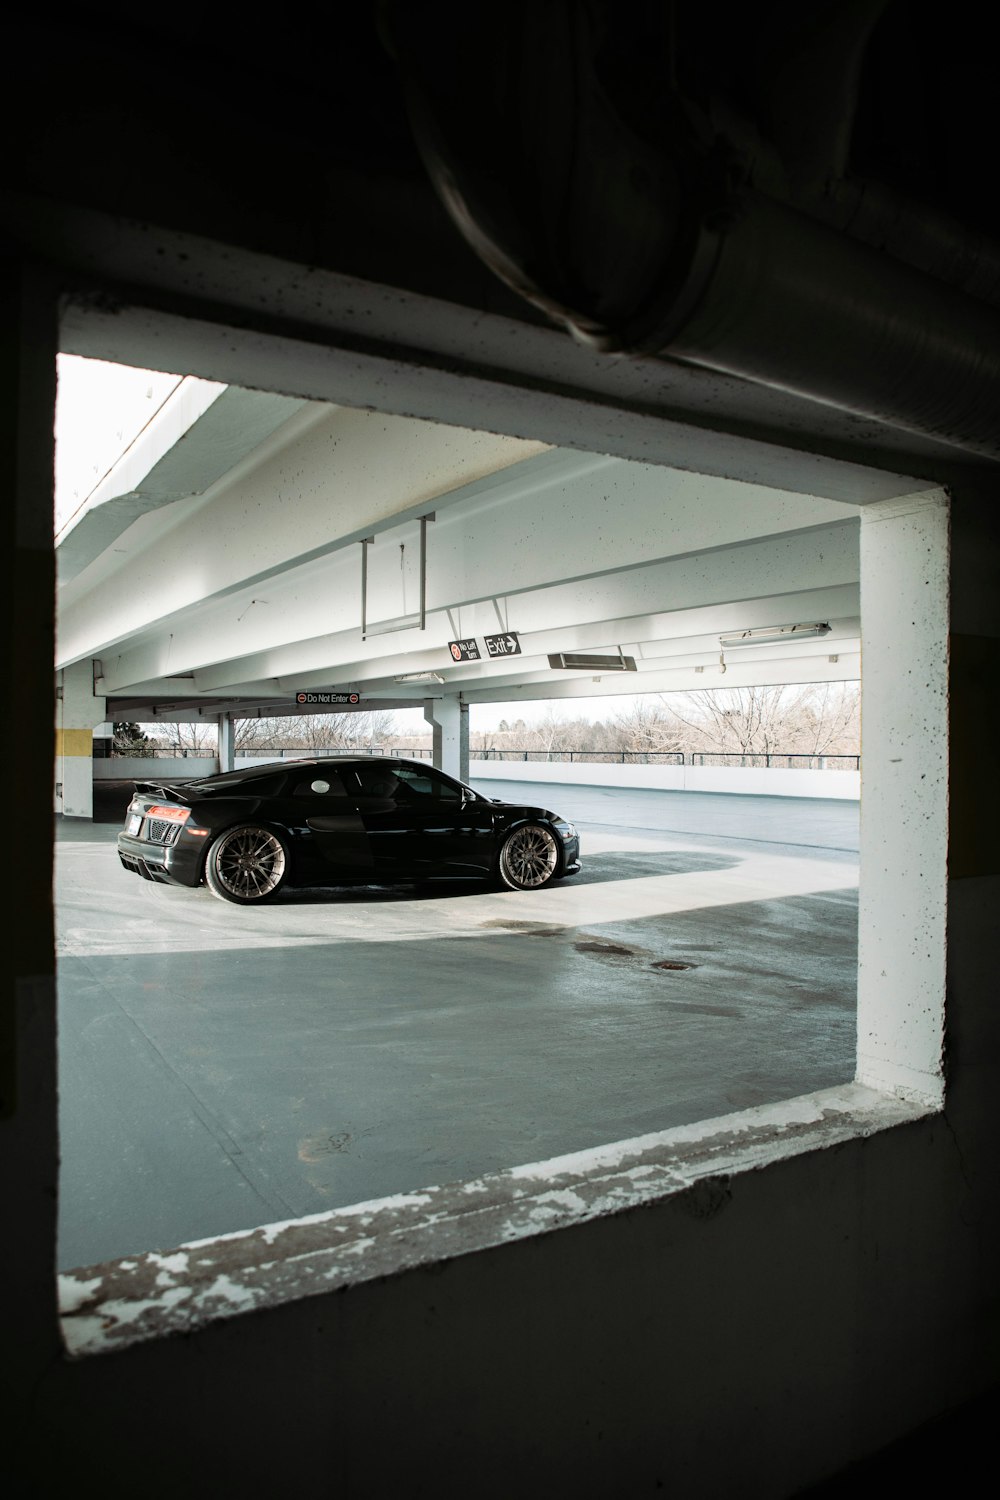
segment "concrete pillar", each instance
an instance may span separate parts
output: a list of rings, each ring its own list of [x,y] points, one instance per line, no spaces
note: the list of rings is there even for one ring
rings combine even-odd
[[[219,772],[226,772],[235,769],[235,728],[233,715],[229,713],[217,715]]]
[[[468,707],[456,696],[424,700],[424,718],[433,728],[433,765],[462,782],[468,781],[469,761]]]
[[[56,1321],[55,1258],[58,1171],[53,880],[54,843],[44,819],[54,782],[54,656],[55,591],[53,537],[54,414],[61,284],[47,274],[16,262],[13,239],[0,262],[0,594],[4,601],[8,686],[0,705],[5,761],[16,794],[5,800],[5,831],[16,860],[14,899],[4,941],[4,1000],[0,1012],[0,1191],[10,1225],[2,1256],[4,1284],[17,1289],[4,1303],[4,1347],[18,1350],[18,1382],[6,1384],[4,1408],[11,1431],[29,1432],[37,1404],[36,1392],[63,1358]]]
[[[68,816],[93,819],[93,730],[106,720],[105,698],[94,694],[95,664],[90,658],[62,669],[56,708],[56,811]]]
[[[858,1024],[858,1081],[883,1091],[939,1103],[943,1095],[943,1036],[946,942],[948,775],[949,514],[946,495],[936,491],[867,506],[861,512],[862,728]]]

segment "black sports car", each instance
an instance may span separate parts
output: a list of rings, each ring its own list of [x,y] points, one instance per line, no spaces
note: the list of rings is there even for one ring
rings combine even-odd
[[[549,810],[490,800],[427,764],[403,759],[342,758],[267,764],[189,781],[137,782],[117,844],[123,867],[148,880],[194,886],[204,883],[222,900],[251,905],[273,898],[283,887],[337,886],[463,877],[491,880],[517,890],[537,889],[581,869],[577,829]]]

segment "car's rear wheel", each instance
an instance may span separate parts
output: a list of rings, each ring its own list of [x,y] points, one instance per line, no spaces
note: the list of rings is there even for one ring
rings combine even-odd
[[[501,880],[507,887],[517,890],[529,890],[542,888],[556,878],[559,866],[559,848],[555,837],[550,830],[539,824],[526,824],[510,833],[501,847],[498,864],[498,872]]]
[[[213,894],[223,900],[238,904],[257,904],[273,898],[283,884],[290,863],[286,844],[276,832],[260,825],[244,824],[227,830],[216,839],[208,851],[205,868],[205,882]]]

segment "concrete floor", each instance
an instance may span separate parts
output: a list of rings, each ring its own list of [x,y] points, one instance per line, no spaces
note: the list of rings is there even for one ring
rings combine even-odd
[[[854,1075],[858,805],[851,803],[487,783],[483,793],[553,806],[582,827],[583,874],[538,894],[463,886],[292,892],[267,910],[247,912],[199,891],[152,886],[123,871],[113,848],[129,791],[103,789],[93,823],[59,819],[57,855],[61,1120],[60,1268],[79,1266],[495,1170],[841,1083]]]

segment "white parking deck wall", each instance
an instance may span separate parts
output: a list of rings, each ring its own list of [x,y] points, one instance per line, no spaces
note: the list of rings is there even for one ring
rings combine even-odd
[[[760,768],[548,762],[528,762],[471,760],[470,779],[514,780],[563,784],[682,791],[858,800],[860,795],[860,772],[850,770],[788,770],[773,768]]]

